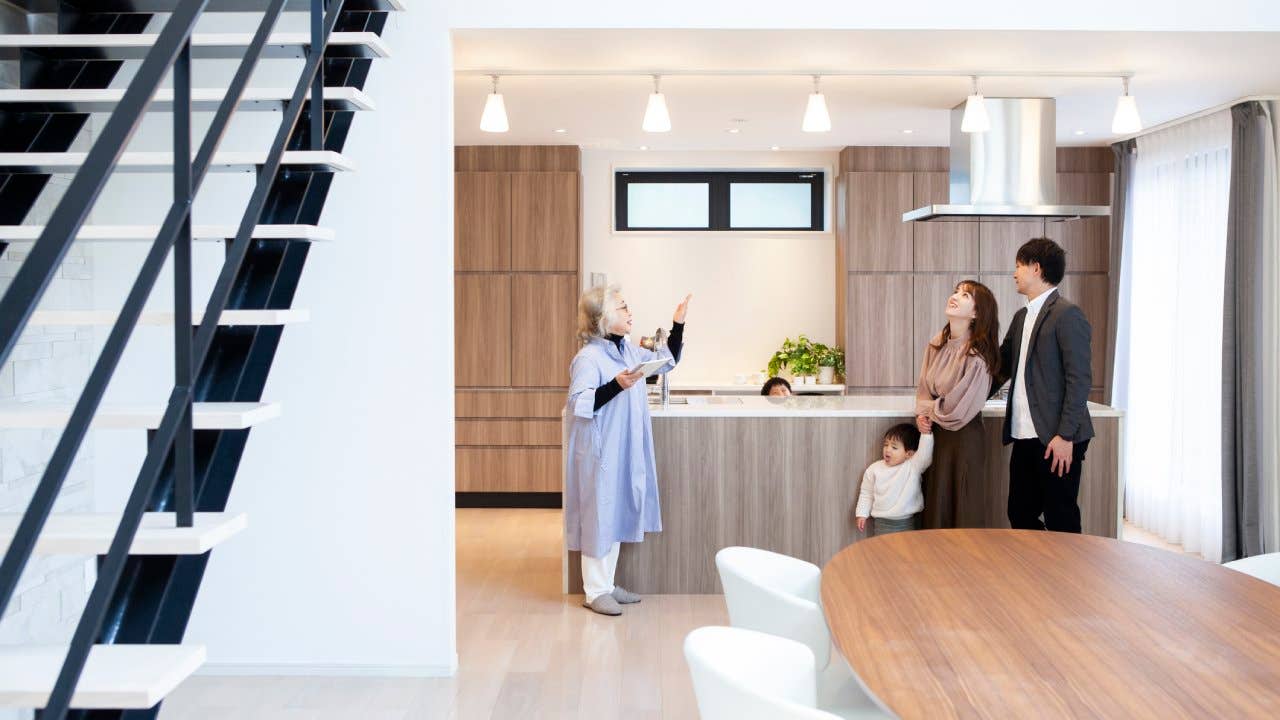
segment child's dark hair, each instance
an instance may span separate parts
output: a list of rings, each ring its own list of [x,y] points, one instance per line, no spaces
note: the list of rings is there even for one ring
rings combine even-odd
[[[774,376],[770,378],[764,383],[760,392],[761,396],[768,396],[774,387],[780,386],[784,387],[790,392],[792,389],[790,384],[786,379]]]
[[[906,423],[903,423],[892,426],[885,434],[882,441],[887,440],[895,440],[901,443],[907,451],[916,451],[919,445],[920,433],[916,426]]]
[[[1066,262],[1066,254],[1064,249],[1051,239],[1044,237],[1031,239],[1020,247],[1016,255],[1016,262],[1025,266],[1035,263],[1039,264],[1043,280],[1049,284],[1056,286],[1062,281],[1065,272]]]

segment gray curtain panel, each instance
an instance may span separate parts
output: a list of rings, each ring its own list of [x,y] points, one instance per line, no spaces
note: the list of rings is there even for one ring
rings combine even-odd
[[[1222,561],[1226,561],[1262,553],[1262,477],[1259,471],[1259,439],[1264,420],[1259,396],[1265,392],[1276,392],[1276,388],[1262,388],[1260,347],[1265,334],[1262,313],[1264,272],[1263,251],[1270,231],[1267,226],[1268,178],[1275,176],[1274,156],[1267,152],[1273,134],[1272,119],[1260,103],[1251,101],[1232,107],[1233,126],[1225,278],[1222,372],[1223,532]]]
[[[1134,188],[1134,167],[1137,149],[1137,141],[1131,139],[1113,144],[1114,164],[1111,204],[1110,229],[1108,306],[1110,314],[1109,333],[1106,339],[1104,389],[1108,405],[1123,409],[1127,403],[1127,387],[1117,387],[1115,379],[1124,376],[1128,361],[1127,352],[1124,357],[1117,357],[1117,347],[1126,347],[1128,335],[1128,312],[1121,312],[1123,304],[1127,305],[1131,269],[1128,259],[1132,233],[1132,207]]]

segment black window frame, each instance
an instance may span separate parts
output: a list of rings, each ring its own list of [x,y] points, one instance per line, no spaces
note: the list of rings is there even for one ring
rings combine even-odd
[[[615,232],[706,232],[710,231],[751,232],[821,232],[825,230],[825,172],[819,170],[793,171],[647,171],[619,170],[615,172]],[[730,185],[746,183],[778,183],[809,184],[811,191],[811,210],[810,225],[801,227],[730,227]],[[631,227],[627,224],[628,188],[631,183],[684,183],[708,185],[708,224],[704,227]]]

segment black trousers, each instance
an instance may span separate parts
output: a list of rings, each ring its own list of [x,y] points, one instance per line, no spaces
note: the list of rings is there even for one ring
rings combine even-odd
[[[1051,471],[1052,457],[1045,459],[1047,447],[1037,439],[1020,439],[1014,441],[1010,463],[1010,477],[1007,513],[1011,527],[1015,529],[1029,529],[1081,533],[1081,515],[1077,500],[1082,469],[1089,441],[1078,442],[1073,444],[1073,458],[1069,472],[1060,477]]]

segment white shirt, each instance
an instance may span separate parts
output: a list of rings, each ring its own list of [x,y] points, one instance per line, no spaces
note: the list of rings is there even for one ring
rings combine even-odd
[[[1012,391],[1012,410],[1011,433],[1014,439],[1033,439],[1038,438],[1030,412],[1025,380],[1025,369],[1029,343],[1038,316],[1043,306],[1052,293],[1056,291],[1055,287],[1044,292],[1033,300],[1028,301],[1026,315],[1023,323],[1019,359]]]
[[[869,466],[864,474],[855,513],[855,517],[868,517],[898,519],[911,516],[923,508],[921,481],[922,474],[931,464],[933,449],[933,434],[921,434],[917,451],[903,462],[895,466],[890,466],[881,459]]]

